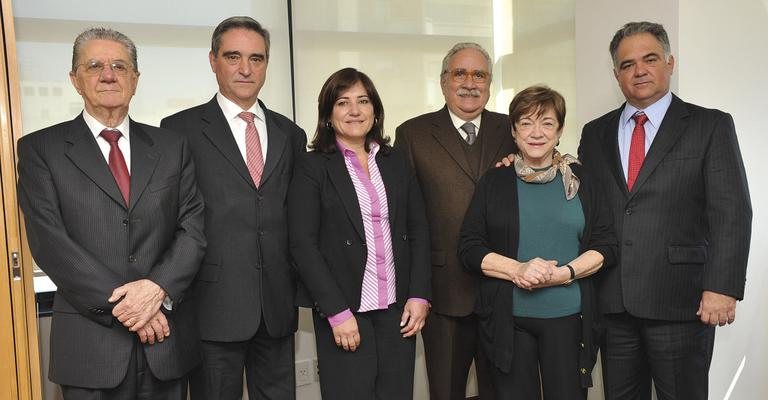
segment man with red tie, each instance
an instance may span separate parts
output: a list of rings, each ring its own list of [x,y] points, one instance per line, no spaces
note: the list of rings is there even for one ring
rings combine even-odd
[[[214,30],[208,60],[218,82],[219,91],[210,101],[162,119],[161,126],[180,132],[188,138],[195,162],[198,185],[206,201],[205,230],[208,246],[202,266],[192,289],[202,341],[203,361],[191,380],[190,392],[193,400],[203,399],[234,400],[242,397],[244,370],[250,399],[295,399],[294,366],[294,333],[297,329],[296,284],[288,252],[286,196],[297,155],[305,151],[306,137],[305,132],[287,118],[267,108],[258,96],[266,78],[270,47],[269,32],[258,22],[249,17],[237,16],[222,21]]]
[[[614,216],[620,254],[619,264],[596,275],[599,308],[603,315],[605,331],[601,348],[605,399],[651,399],[651,379],[655,386],[658,399],[707,399],[708,374],[716,327],[735,322],[736,301],[743,299],[752,216],[748,187],[732,118],[729,114],[687,103],[670,92],[670,82],[675,62],[666,32],[660,24],[632,21],[617,31],[609,47],[614,65],[614,73],[626,101],[624,105],[585,125],[579,149],[579,158],[585,166],[585,179],[598,179],[605,188]]]
[[[24,213],[29,244],[35,260],[57,286],[52,316],[50,379],[61,385],[64,399],[186,399],[187,374],[199,361],[199,337],[194,326],[193,310],[184,298],[202,260],[205,244],[203,233],[203,203],[194,180],[194,168],[186,139],[173,132],[135,122],[128,117],[129,104],[137,86],[139,76],[135,43],[118,31],[94,27],[81,33],[74,42],[70,80],[84,101],[84,111],[75,119],[26,135],[18,142],[19,166],[18,199]]]

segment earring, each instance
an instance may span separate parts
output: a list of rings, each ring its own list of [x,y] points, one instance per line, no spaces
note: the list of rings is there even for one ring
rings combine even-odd
[[[330,121],[327,121],[326,124],[326,128],[329,130],[333,130],[332,126]]]

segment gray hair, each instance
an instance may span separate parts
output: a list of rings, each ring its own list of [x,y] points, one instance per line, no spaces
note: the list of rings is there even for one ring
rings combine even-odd
[[[616,32],[609,46],[609,51],[615,67],[618,61],[617,58],[617,51],[620,43],[624,38],[635,35],[645,33],[652,34],[661,45],[664,52],[665,59],[667,59],[671,53],[671,49],[669,39],[667,33],[662,25],[657,23],[644,21],[640,22],[629,22]]]
[[[265,42],[266,58],[269,59],[270,39],[270,35],[267,29],[262,26],[259,22],[248,16],[233,16],[222,21],[214,30],[211,40],[211,52],[214,56],[218,55],[221,43],[221,39],[224,33],[230,30],[240,28],[253,31],[262,36]]]
[[[123,45],[128,52],[135,71],[138,71],[137,56],[136,46],[132,40],[122,33],[110,28],[100,27],[94,27],[86,30],[79,34],[76,38],[73,45],[72,64],[72,73],[76,71],[80,54],[82,48],[88,41],[95,40],[109,40]]]
[[[486,71],[489,73],[489,77],[492,77],[492,73],[493,65],[490,57],[488,53],[483,47],[476,43],[472,42],[462,42],[454,45],[448,52],[443,59],[442,63],[442,67],[440,75],[442,77],[448,70],[448,66],[451,58],[457,53],[462,50],[467,49],[473,49],[479,51],[485,59],[488,66],[489,71]]]

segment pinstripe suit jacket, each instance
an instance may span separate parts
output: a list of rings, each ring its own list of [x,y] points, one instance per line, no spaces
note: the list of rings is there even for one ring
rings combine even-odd
[[[124,378],[134,346],[139,345],[136,334],[128,331],[111,314],[112,305],[107,302],[113,289],[128,282],[146,278],[160,285],[174,302],[174,310],[167,315],[171,331],[170,337],[162,343],[143,346],[151,372],[161,380],[181,377],[199,361],[199,342],[190,308],[184,303],[184,295],[199,266],[205,245],[203,233],[203,204],[194,180],[194,169],[186,141],[173,132],[130,121],[131,171],[130,206],[126,208],[118,187],[91,132],[81,115],[74,119],[24,136],[18,143],[19,165],[18,197],[25,217],[28,239],[35,260],[57,286],[51,332],[50,379],[60,384],[92,388],[109,388],[117,386]]]
[[[602,271],[596,277],[600,310],[605,313],[627,312],[641,318],[678,321],[695,320],[703,289],[743,299],[752,214],[746,177],[731,116],[723,112],[686,103],[674,95],[672,102],[648,152],[632,191],[628,192],[619,156],[617,131],[623,106],[585,125],[579,148],[579,158],[592,177],[602,180],[614,215],[620,255],[618,267]]]

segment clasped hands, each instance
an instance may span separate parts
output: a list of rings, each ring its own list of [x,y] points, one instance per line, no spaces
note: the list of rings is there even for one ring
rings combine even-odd
[[[558,268],[556,260],[546,260],[536,257],[526,262],[520,263],[517,268],[510,268],[507,273],[514,284],[522,289],[531,290],[544,287],[559,285],[565,283],[570,277],[570,271],[566,268]]]
[[[170,327],[164,314],[159,310],[166,293],[160,286],[148,279],[140,279],[121,286],[114,289],[108,302],[117,303],[112,311],[113,316],[128,329],[138,335],[142,343],[154,344],[156,342],[163,342],[170,334]]]
[[[416,335],[424,327],[427,316],[429,312],[430,304],[413,299],[409,299],[405,304],[400,324],[401,329],[400,332],[404,338],[410,337]],[[336,345],[347,351],[355,351],[360,345],[361,339],[356,318],[353,315],[345,321],[338,325],[332,328],[332,331]]]

